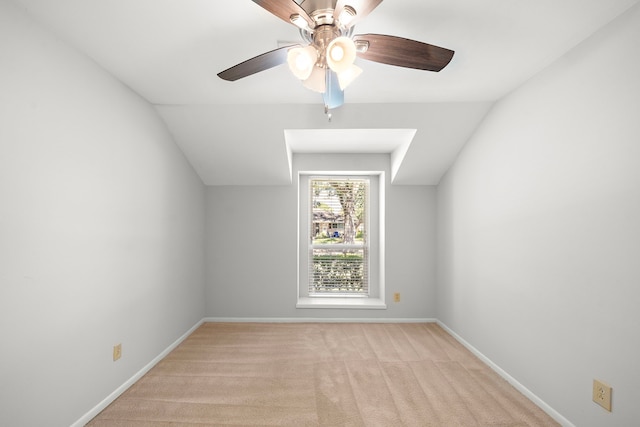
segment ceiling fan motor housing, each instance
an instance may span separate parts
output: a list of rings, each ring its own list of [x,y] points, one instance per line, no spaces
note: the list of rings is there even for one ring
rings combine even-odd
[[[312,36],[312,43],[318,52],[318,65],[323,67],[326,63],[326,56],[327,48],[331,41],[341,36],[340,30],[336,27],[332,25],[321,25],[317,27]]]
[[[338,0],[297,0],[297,2],[310,16],[316,11],[327,10],[331,10],[332,14]]]

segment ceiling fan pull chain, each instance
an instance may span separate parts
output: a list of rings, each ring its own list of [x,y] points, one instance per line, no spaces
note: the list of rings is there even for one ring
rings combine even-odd
[[[324,107],[325,116],[326,115],[328,119],[329,124],[331,122],[332,118],[332,113],[331,113],[329,108],[326,104]]]

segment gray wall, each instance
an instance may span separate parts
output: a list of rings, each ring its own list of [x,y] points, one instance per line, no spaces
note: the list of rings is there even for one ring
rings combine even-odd
[[[436,207],[435,188],[428,186],[391,186],[387,172],[386,193],[386,310],[336,309],[296,309],[297,295],[297,201],[298,195],[296,167],[294,162],[294,183],[288,186],[213,186],[207,188],[207,316],[222,318],[397,318],[423,319],[435,317],[435,223]],[[347,156],[337,158],[345,161],[343,170],[389,170],[389,156]],[[401,303],[393,303],[393,292],[401,292]],[[325,161],[320,164],[337,164],[335,157],[331,162]],[[374,160],[375,169],[368,160]]]
[[[577,426],[636,426],[640,417],[640,368],[640,309],[640,48],[640,8],[636,6],[525,85],[496,104],[438,188],[438,318]],[[599,378],[613,385],[613,413],[608,413],[591,402],[592,378]]]
[[[201,319],[204,314],[204,187],[171,138],[151,106],[88,60],[50,37],[8,2],[0,1],[0,404],[0,426],[68,426],[89,411]],[[112,362],[112,347],[116,342],[123,345],[122,360]]]

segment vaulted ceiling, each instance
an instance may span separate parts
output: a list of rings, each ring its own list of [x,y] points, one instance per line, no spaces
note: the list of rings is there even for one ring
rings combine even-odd
[[[385,0],[355,28],[355,33],[379,33],[404,37],[452,49],[456,52],[450,64],[438,73],[395,67],[357,59],[364,72],[345,92],[345,105],[333,111],[331,121],[324,114],[321,96],[304,88],[284,65],[230,83],[215,76],[224,69],[286,43],[301,41],[297,28],[278,19],[250,0],[106,0],[11,0],[58,37],[90,58],[153,105],[202,179],[207,185],[243,185],[286,184],[290,180],[285,130],[324,130],[317,134],[332,138],[339,136],[351,152],[370,152],[396,146],[362,139],[374,129],[408,129],[416,132],[393,182],[400,184],[437,184],[493,103],[519,86],[639,0],[446,0]],[[324,145],[322,138],[310,138],[308,145],[293,144],[307,152],[338,151],[333,141]],[[325,132],[347,129],[351,132]]]

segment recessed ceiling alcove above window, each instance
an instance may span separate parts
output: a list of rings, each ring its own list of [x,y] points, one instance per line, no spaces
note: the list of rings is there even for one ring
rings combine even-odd
[[[391,183],[393,181],[400,168],[417,130],[413,129],[285,129],[284,133],[290,174],[292,178],[292,158],[294,153],[307,154],[390,154]]]

